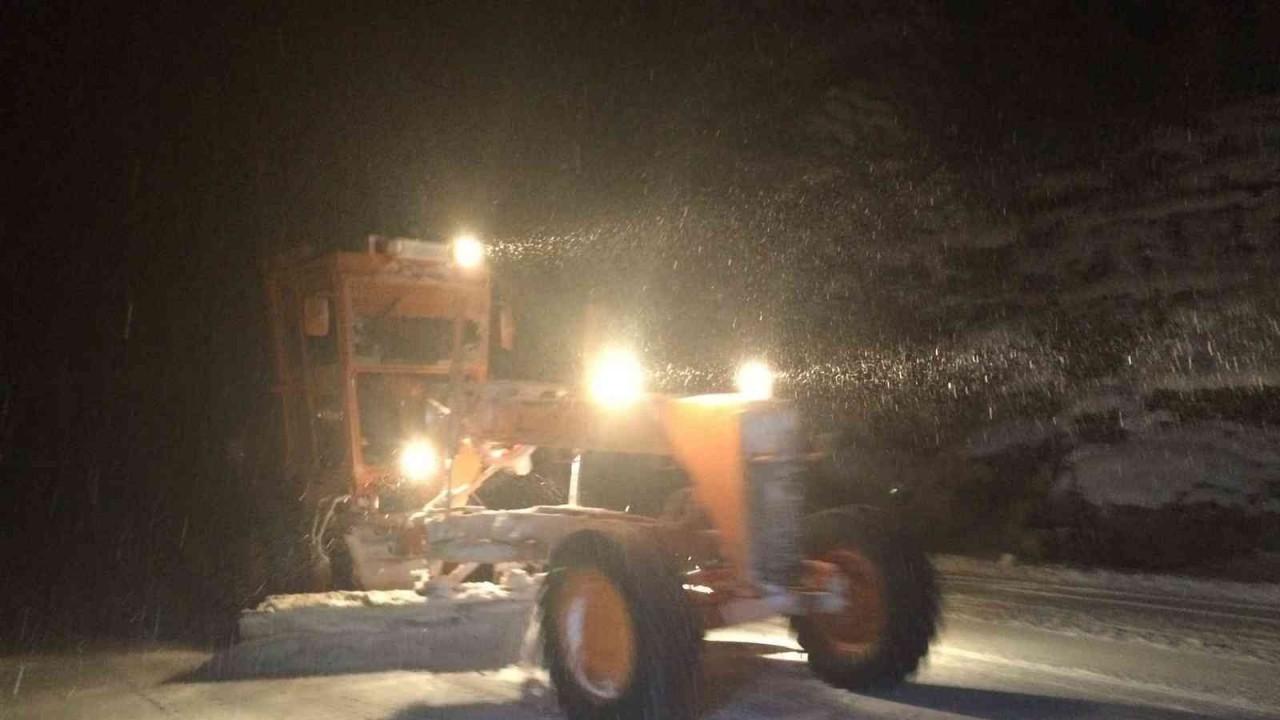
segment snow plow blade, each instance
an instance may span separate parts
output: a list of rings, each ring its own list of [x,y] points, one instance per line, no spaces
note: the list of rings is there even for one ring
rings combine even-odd
[[[528,579],[519,587],[469,582],[459,585],[446,597],[426,597],[413,590],[353,592],[347,591],[269,597],[255,609],[244,611],[239,620],[239,642],[210,661],[207,671],[218,677],[331,674],[406,669],[444,672],[495,669],[520,662],[535,640],[528,638],[537,585]]]

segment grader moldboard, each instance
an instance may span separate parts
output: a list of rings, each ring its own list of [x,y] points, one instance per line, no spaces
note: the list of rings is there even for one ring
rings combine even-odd
[[[938,603],[934,571],[921,551],[885,518],[864,507],[839,508],[803,517],[800,477],[808,457],[797,409],[789,402],[771,398],[769,372],[757,364],[744,370],[737,393],[684,397],[646,393],[641,364],[620,349],[592,352],[590,378],[581,391],[537,383],[489,381],[490,352],[511,347],[511,316],[492,300],[485,247],[471,237],[438,243],[373,237],[365,250],[275,262],[266,273],[289,470],[317,500],[309,537],[325,584],[369,590],[413,587],[423,573],[429,578],[419,591],[444,596],[478,567],[535,566],[547,573],[539,599],[543,658],[562,708],[570,717],[681,718],[697,714],[702,633],[708,629],[780,615],[787,615],[814,672],[829,684],[853,690],[893,685],[915,670],[935,632]],[[477,493],[497,473],[528,473],[535,447],[611,453],[662,455],[673,459],[690,481],[656,518],[578,505],[578,462],[569,476],[568,503],[498,511],[474,504]]]

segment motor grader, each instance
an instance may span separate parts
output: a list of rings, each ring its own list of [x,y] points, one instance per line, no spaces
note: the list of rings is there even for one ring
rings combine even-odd
[[[826,682],[852,690],[893,685],[915,669],[934,635],[938,606],[934,572],[923,553],[886,518],[867,508],[846,506],[803,517],[803,477],[811,456],[795,404],[771,397],[772,374],[758,362],[741,369],[737,392],[684,397],[645,392],[643,365],[622,347],[599,342],[583,353],[588,377],[580,387],[490,379],[490,357],[512,345],[511,314],[493,300],[485,247],[470,236],[443,243],[371,237],[364,250],[280,259],[268,268],[267,281],[288,469],[316,510],[307,535],[325,582],[365,589],[414,587],[441,595],[481,567],[531,567],[546,573],[539,601],[543,656],[562,708],[570,717],[682,718],[698,712],[701,635],[710,628],[787,615],[812,668]],[[580,505],[583,452],[598,458],[644,455],[670,458],[688,480],[656,517]],[[559,448],[569,460],[567,502],[504,510],[485,508],[475,498],[495,475],[527,475],[534,448]],[[607,468],[591,482],[609,482]]]

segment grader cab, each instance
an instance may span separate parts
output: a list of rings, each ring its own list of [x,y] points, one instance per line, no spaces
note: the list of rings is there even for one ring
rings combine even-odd
[[[743,368],[738,392],[680,398],[646,391],[643,365],[623,349],[598,347],[588,356],[589,377],[578,387],[489,380],[489,352],[511,336],[506,314],[493,305],[484,249],[470,237],[447,244],[373,238],[363,253],[340,253],[274,265],[268,277],[289,467],[316,507],[309,537],[326,582],[366,589],[419,587],[441,597],[479,567],[531,567],[546,574],[539,605],[544,657],[562,707],[572,717],[680,718],[697,712],[700,636],[707,629],[779,615],[788,615],[815,673],[833,685],[853,689],[894,684],[914,670],[934,635],[938,608],[935,579],[927,559],[900,530],[868,508],[839,508],[804,517],[802,477],[809,455],[796,406],[770,397],[771,374],[759,363]],[[688,480],[655,517],[580,505],[579,459],[584,451],[667,457]],[[535,447],[562,449],[572,460],[566,503],[507,510],[487,509],[476,502],[477,491],[497,473],[526,474]]]

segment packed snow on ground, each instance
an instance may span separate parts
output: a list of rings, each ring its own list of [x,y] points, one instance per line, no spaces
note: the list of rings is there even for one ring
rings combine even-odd
[[[1161,575],[1142,575],[1047,566],[1019,566],[952,556],[937,556],[933,562],[945,578],[951,577],[945,597],[947,617],[1034,628],[1063,634],[1126,642],[1138,642],[1166,648],[1280,664],[1280,584],[1249,584]]]
[[[976,576],[1001,580],[1010,580],[1042,584],[1166,597],[1253,604],[1280,607],[1280,583],[1246,583],[1171,575],[1130,573],[1093,569],[1083,569],[1051,565],[1024,565],[1013,562],[999,562],[952,555],[933,555],[932,562],[941,575]]]
[[[1100,603],[1096,606],[1061,604],[1041,595],[1029,594],[1019,600],[994,599],[979,592],[971,595],[959,590],[947,594],[945,602],[947,618],[953,621],[972,620],[1008,627],[1022,627],[1074,637],[1091,638],[1123,643],[1139,643],[1156,647],[1238,660],[1242,659],[1280,666],[1280,628],[1273,624],[1219,623],[1193,615],[1172,615],[1158,606],[1136,603],[1112,604]]]

